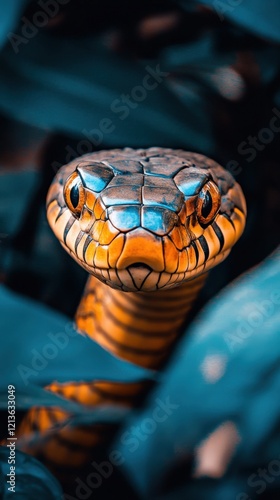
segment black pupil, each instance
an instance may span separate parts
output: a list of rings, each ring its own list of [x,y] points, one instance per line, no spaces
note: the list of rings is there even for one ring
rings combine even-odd
[[[213,204],[212,203],[212,198],[208,190],[205,195],[202,207],[201,213],[203,217],[204,218],[206,219],[209,215],[211,213]]]
[[[79,202],[79,189],[77,184],[76,184],[71,188],[70,195],[70,199],[73,207],[76,208],[78,206]]]

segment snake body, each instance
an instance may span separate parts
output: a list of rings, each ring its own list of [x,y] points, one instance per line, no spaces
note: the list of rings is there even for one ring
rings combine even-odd
[[[142,366],[158,369],[167,358],[204,283],[207,271],[224,260],[244,230],[246,215],[246,204],[240,187],[226,170],[205,156],[180,150],[156,148],[134,150],[127,148],[123,150],[102,151],[83,156],[61,168],[50,187],[47,200],[47,216],[51,227],[65,249],[90,275],[87,285],[76,315],[77,327],[114,355]],[[92,454],[92,450],[105,439],[100,425],[89,429],[70,429],[66,426],[46,437],[49,429],[58,422],[65,420],[66,414],[58,409],[34,408],[29,412],[19,431],[25,437],[23,449],[40,457],[56,474],[59,468],[83,466]],[[123,384],[115,382],[95,381],[91,383],[72,382],[61,384],[54,382],[47,388],[63,396],[91,406],[111,402],[132,406],[146,389],[145,383]],[[32,444],[27,438],[36,429],[42,433],[42,443]]]

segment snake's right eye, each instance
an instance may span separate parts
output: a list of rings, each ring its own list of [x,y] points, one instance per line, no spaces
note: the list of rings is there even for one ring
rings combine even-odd
[[[72,213],[77,217],[79,217],[82,211],[85,201],[85,193],[83,184],[79,175],[77,172],[73,172],[67,180],[65,184],[64,191],[64,198],[67,206]]]
[[[197,212],[198,221],[202,227],[207,227],[214,219],[217,214],[220,207],[221,201],[221,196],[219,190],[217,186],[214,182],[210,180],[203,187],[198,195],[197,204],[196,208]]]

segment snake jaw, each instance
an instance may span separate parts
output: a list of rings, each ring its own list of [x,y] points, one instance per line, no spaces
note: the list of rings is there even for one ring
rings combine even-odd
[[[60,169],[49,191],[47,202],[48,221],[64,247],[78,263],[90,273],[110,286],[125,291],[151,291],[176,286],[203,273],[223,260],[242,233],[245,226],[246,206],[242,191],[231,175],[214,162],[198,154],[153,148],[145,151],[122,150],[104,151],[85,156]]]
[[[143,272],[141,274],[141,267],[137,281],[131,272],[133,266],[126,269],[109,269],[95,268],[86,264],[72,251],[61,241],[61,244],[65,250],[69,253],[76,262],[84,268],[87,272],[112,288],[125,292],[150,292],[170,289],[181,285],[186,282],[194,279],[206,272],[223,261],[229,254],[231,249],[230,248],[222,252],[210,259],[205,263],[200,265],[193,269],[185,272],[177,273],[158,272],[152,271],[149,273],[144,267],[142,268]]]

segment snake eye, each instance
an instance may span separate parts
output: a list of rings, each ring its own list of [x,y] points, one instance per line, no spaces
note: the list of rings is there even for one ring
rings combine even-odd
[[[212,222],[216,215],[220,207],[221,199],[220,193],[218,187],[213,181],[209,181],[204,185],[199,194],[197,199],[197,203],[196,207],[198,220],[202,227],[205,227]]]
[[[71,174],[67,180],[65,184],[64,191],[64,198],[67,206],[76,217],[79,217],[82,211],[84,205],[85,199],[85,193],[83,185],[79,175],[76,171],[75,173]]]

